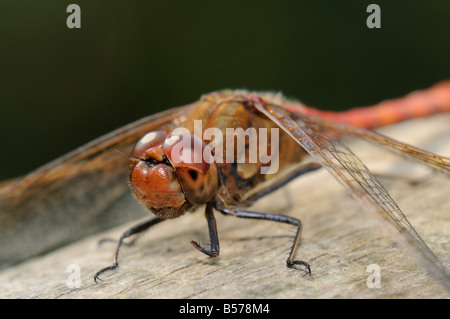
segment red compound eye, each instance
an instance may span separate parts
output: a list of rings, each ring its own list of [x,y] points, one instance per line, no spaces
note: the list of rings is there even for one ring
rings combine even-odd
[[[146,151],[155,147],[161,146],[164,142],[168,134],[164,131],[152,131],[154,132],[150,132],[145,135],[139,140],[135,146],[133,151],[133,155],[137,157],[143,157]]]
[[[163,149],[167,157],[175,170],[187,200],[192,204],[202,204],[206,203],[213,197],[217,190],[218,182],[217,169],[212,156],[210,148],[197,136],[189,134],[180,134],[167,137],[163,145]]]

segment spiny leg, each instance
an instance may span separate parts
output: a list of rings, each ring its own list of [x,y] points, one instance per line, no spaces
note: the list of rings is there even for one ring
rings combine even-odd
[[[289,255],[288,259],[286,261],[287,267],[292,268],[296,265],[301,265],[305,266],[311,276],[311,270],[310,266],[307,262],[300,260],[294,260],[295,253],[299,243],[301,235],[302,229],[302,224],[300,220],[295,218],[283,215],[263,213],[233,209],[228,209],[216,204],[215,207],[216,209],[225,215],[234,216],[241,218],[257,219],[266,220],[289,224],[297,226],[297,230],[294,239]]]
[[[212,249],[208,250],[201,246],[195,241],[191,241],[191,244],[197,249],[207,255],[211,257],[218,257],[220,250],[217,230],[216,223],[213,212],[213,203],[207,203],[205,210],[205,216],[207,220],[208,224],[210,240],[211,244],[211,248]]]
[[[107,271],[112,270],[118,267],[118,259],[119,251],[123,243],[123,240],[133,235],[138,234],[146,230],[152,226],[164,220],[156,217],[151,219],[147,220],[133,226],[123,233],[118,242],[115,253],[114,261],[113,265],[104,268],[97,272],[94,276],[94,282],[103,281],[98,276]]]

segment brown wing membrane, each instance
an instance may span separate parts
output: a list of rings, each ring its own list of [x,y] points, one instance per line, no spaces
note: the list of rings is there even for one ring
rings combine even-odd
[[[274,121],[281,128],[300,144],[306,151],[320,163],[343,185],[350,190],[351,196],[361,203],[365,208],[382,222],[382,226],[389,228],[397,241],[410,253],[413,258],[447,289],[450,290],[450,276],[445,268],[416,232],[395,202],[377,179],[348,147],[336,140],[340,134],[328,127],[322,125],[315,121],[310,121],[309,116],[295,115],[279,106],[265,103],[256,99],[255,106],[258,110]]]
[[[155,114],[142,119],[118,129],[83,146],[51,162],[23,177],[0,185],[0,268],[12,264],[70,242],[103,229],[109,228],[142,215],[135,210],[124,209],[126,205],[134,204],[127,186],[128,157],[116,151],[118,150],[128,155],[138,139],[148,132],[157,129],[173,130],[173,126],[182,124],[191,105]]]

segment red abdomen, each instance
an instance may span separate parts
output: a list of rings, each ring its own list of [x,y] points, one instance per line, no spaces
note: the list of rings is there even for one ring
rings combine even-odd
[[[290,105],[286,107],[295,112],[299,112],[306,115],[316,116],[336,122],[348,124],[356,127],[370,129],[388,125],[414,118],[426,117],[437,113],[450,112],[450,81],[443,81],[426,90],[415,91],[404,97],[396,99],[387,100],[373,106],[357,108],[341,112],[323,111],[302,105]]]

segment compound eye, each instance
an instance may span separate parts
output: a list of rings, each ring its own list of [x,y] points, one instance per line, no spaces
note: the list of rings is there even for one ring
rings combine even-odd
[[[167,132],[165,131],[159,130],[161,131],[153,131],[148,133],[141,138],[137,143],[134,148],[133,152],[134,156],[138,157],[142,157],[145,152],[149,149],[154,147],[161,146],[164,142],[167,136]]]
[[[191,167],[202,172],[206,172],[214,161],[210,148],[203,141],[203,140],[195,135],[189,134],[178,134],[167,137],[163,145],[163,149],[172,164],[175,165],[187,167]]]
[[[177,174],[187,200],[192,204],[203,204],[209,201],[216,193],[218,185],[218,177],[216,165],[212,156],[210,147],[205,144],[202,139],[194,135],[188,134],[181,134],[167,137],[163,145],[163,150]]]

